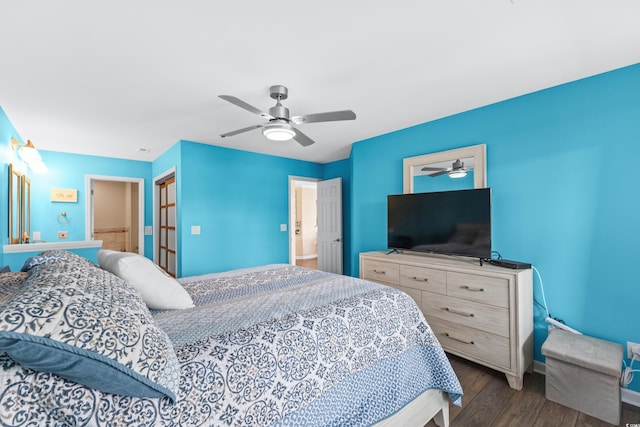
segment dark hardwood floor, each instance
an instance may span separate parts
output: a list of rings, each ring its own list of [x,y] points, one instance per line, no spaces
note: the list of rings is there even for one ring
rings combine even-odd
[[[610,427],[611,424],[550,401],[545,398],[545,376],[537,373],[529,373],[525,374],[523,390],[517,391],[509,388],[505,375],[455,356],[449,355],[453,367],[461,383],[463,389],[462,408],[450,404],[450,427],[501,427],[505,426],[534,427]],[[623,403],[620,427],[629,426],[640,423],[640,408]],[[432,427],[436,425],[431,421],[426,426]]]

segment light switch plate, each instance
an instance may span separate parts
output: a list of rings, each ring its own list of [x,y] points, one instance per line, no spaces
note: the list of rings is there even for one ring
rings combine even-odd
[[[191,234],[194,235],[199,235],[201,230],[200,231],[200,226],[191,226]]]
[[[147,235],[152,235],[153,232],[152,227],[153,226],[145,226],[144,229],[144,234]]]
[[[281,224],[280,227],[280,231],[287,231],[287,224]]]

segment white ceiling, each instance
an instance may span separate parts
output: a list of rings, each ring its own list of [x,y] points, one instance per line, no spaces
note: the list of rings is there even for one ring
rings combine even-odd
[[[152,161],[181,139],[322,163],[347,157],[353,142],[628,65],[640,63],[640,0],[426,0],[404,1],[327,0],[313,3],[293,0],[252,1],[176,0],[2,0],[0,7],[0,104],[23,139],[31,139],[39,149]],[[300,128],[317,143],[304,149],[294,141],[270,142],[257,130],[224,139],[219,134],[264,122],[261,118],[216,97],[221,94],[233,95],[264,111],[276,103],[269,96],[269,87],[278,84],[289,87],[289,99],[283,102],[293,115],[347,109],[357,112],[356,121],[305,124]]]

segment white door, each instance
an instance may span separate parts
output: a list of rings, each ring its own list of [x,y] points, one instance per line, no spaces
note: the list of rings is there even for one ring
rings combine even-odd
[[[317,186],[318,232],[318,270],[339,274],[343,274],[343,264],[342,259],[343,251],[341,178],[334,179],[318,182]]]

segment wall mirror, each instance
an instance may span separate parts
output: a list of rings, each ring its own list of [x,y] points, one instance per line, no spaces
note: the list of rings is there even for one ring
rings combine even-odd
[[[461,189],[486,188],[486,144],[480,144],[467,147],[406,158],[403,161],[403,193],[438,191],[443,191]],[[454,178],[457,174],[459,177]]]
[[[30,234],[30,182],[29,178],[14,167],[12,163],[9,166],[9,222],[8,226],[9,232],[9,244],[13,244],[28,243]]]

